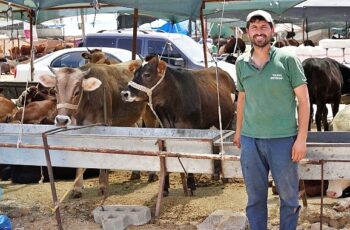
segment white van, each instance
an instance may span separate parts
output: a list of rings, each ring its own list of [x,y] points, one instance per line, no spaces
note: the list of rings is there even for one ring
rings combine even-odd
[[[162,57],[162,59],[172,66],[191,69],[200,69],[205,67],[204,60],[203,47],[188,36],[180,34],[149,31],[138,31],[137,36],[137,54],[145,57],[149,55],[158,55]],[[129,30],[120,30],[116,32],[106,31],[102,31],[99,33],[87,34],[84,40],[84,47],[110,47],[126,49],[132,51],[132,43],[133,33]],[[217,62],[218,66],[230,74],[236,83],[236,77],[235,66],[229,63],[222,61]],[[209,52],[207,52],[208,62],[208,66],[215,66],[215,63]]]

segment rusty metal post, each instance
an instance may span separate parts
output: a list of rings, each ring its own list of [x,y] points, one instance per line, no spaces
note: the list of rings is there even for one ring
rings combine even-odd
[[[33,25],[35,22],[36,12],[35,14],[34,10],[30,10],[29,12],[30,26],[30,71],[30,78],[33,83],[34,79],[34,63],[33,61],[34,57],[33,40]]]
[[[42,133],[43,145],[44,143],[45,151],[45,155],[47,164],[48,174],[49,176],[51,189],[53,201],[54,205],[56,206],[58,201],[54,178],[53,173],[51,161],[49,152],[49,148],[47,138],[47,133]],[[55,209],[56,218],[59,230],[63,230],[62,222],[59,208],[58,206],[56,210]]]
[[[205,6],[205,5],[204,1],[200,10],[200,15],[201,27],[202,33],[203,49],[204,58],[205,68],[209,67],[208,66],[207,49],[207,35],[205,23],[204,21],[203,10]]]
[[[163,192],[165,183],[165,177],[167,173],[166,164],[166,157],[164,156],[160,156],[160,174],[159,185],[159,189],[157,199],[156,207],[155,216],[158,217],[160,213],[161,204],[163,196]],[[158,144],[159,150],[160,152],[165,151],[166,151],[165,141],[161,139],[158,139]]]
[[[185,173],[180,173],[182,184],[185,197],[186,196],[188,196],[188,192],[187,181],[187,177]]]
[[[305,185],[304,180],[300,179],[302,180],[299,180],[299,184],[301,193],[301,196],[303,204],[304,207],[308,207],[307,198],[306,189]]]
[[[138,9],[136,8],[134,9],[133,22],[133,31],[132,48],[132,60],[136,60],[137,44],[137,33],[138,17]]]
[[[320,230],[322,230],[323,226],[322,227],[323,223],[323,206],[324,190],[324,160],[320,160],[321,166],[321,199],[320,216]]]

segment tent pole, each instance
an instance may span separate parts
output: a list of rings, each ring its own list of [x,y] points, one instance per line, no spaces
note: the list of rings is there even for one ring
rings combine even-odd
[[[137,43],[137,33],[138,17],[138,9],[136,8],[134,9],[133,20],[133,32],[132,49],[132,60],[136,60]]]
[[[30,26],[30,58],[30,78],[33,83],[34,79],[34,65],[33,61],[34,57],[33,42],[33,25],[35,17],[36,17],[35,14],[34,10],[30,10],[29,12]]]
[[[191,37],[192,33],[192,21],[190,17],[189,19],[188,22],[189,20],[188,29],[188,34],[187,35]]]
[[[208,68],[207,53],[207,41],[206,36],[207,38],[206,30],[206,26],[205,28],[204,21],[203,10],[205,6],[204,4],[205,4],[203,1],[202,6],[200,10],[200,16],[201,24],[202,36],[203,46],[204,58],[205,68]]]
[[[302,38],[304,43],[305,39],[305,19],[304,19],[302,25],[302,29],[303,33],[301,34],[303,34]]]
[[[83,9],[80,9],[81,23],[81,25],[82,35],[84,39],[86,33],[85,30],[85,22]]]

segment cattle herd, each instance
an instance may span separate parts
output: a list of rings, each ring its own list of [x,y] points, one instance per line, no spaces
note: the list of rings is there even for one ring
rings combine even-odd
[[[18,99],[5,98],[0,91],[0,123],[50,124],[55,124],[59,126],[76,125],[101,124],[129,127],[137,125],[148,127],[203,129],[215,128],[230,129],[234,130],[236,89],[234,81],[227,72],[213,67],[200,70],[187,70],[170,67],[157,56],[148,57],[144,60],[138,60],[121,63],[112,63],[101,50],[90,50],[82,55],[90,62],[80,68],[61,68],[57,70],[51,69],[52,74],[40,76],[40,84],[27,88]],[[330,129],[327,119],[327,109],[326,104],[332,104],[332,109],[334,120],[330,126],[335,130],[350,131],[350,107],[346,106],[343,110],[339,111],[339,105],[342,94],[350,94],[350,68],[329,58],[310,58],[303,61],[303,66],[307,80],[310,97],[311,111],[313,111],[313,104],[317,106],[315,118],[317,130],[321,131],[322,124],[325,132]],[[39,171],[35,167],[1,166],[2,171],[0,176],[4,179],[12,178],[15,183],[32,183],[38,181]],[[342,196],[344,190],[350,186],[350,181],[330,181],[328,186],[327,195],[334,198]],[[99,170],[100,193],[105,195],[108,191],[108,170]],[[195,188],[195,177],[191,174],[187,174],[187,185],[193,194]],[[79,198],[82,194],[82,179],[74,189],[73,196]],[[11,50],[11,55],[15,58],[22,51],[22,47],[18,50]],[[349,206],[349,201],[346,205],[336,208],[342,211]],[[36,170],[33,177],[27,172]],[[164,194],[168,193],[168,186],[165,186]],[[245,47],[239,47],[240,51],[244,52]],[[55,177],[62,173],[56,170]],[[69,177],[73,178],[75,173],[71,172]],[[314,119],[312,113],[310,121]]]

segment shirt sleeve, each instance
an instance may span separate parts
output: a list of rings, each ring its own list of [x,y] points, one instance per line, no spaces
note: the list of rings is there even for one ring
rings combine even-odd
[[[241,92],[244,92],[245,91],[242,83],[241,72],[240,70],[241,62],[236,62],[236,71],[237,81],[237,85],[236,89]]]
[[[303,84],[306,84],[306,78],[305,76],[303,67],[301,62],[297,57],[293,56],[289,56],[287,59],[288,76],[290,80],[292,87],[295,88]]]

